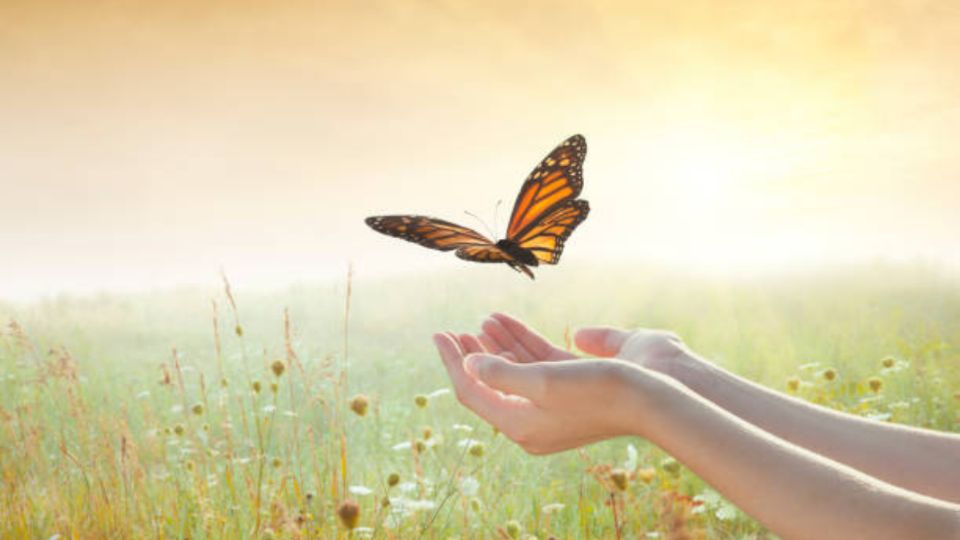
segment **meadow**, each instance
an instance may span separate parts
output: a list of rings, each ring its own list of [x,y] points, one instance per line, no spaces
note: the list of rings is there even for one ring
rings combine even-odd
[[[693,349],[741,375],[817,403],[886,421],[960,432],[960,280],[938,267],[873,265],[755,279],[697,277],[653,269],[561,267],[543,271],[533,283],[502,268],[471,267],[453,273],[372,279],[359,269],[352,278],[267,291],[211,280],[210,286],[138,294],[59,297],[28,303],[0,303],[0,538],[504,538],[763,538],[772,536],[662,451],[638,438],[622,438],[553,456],[529,456],[457,403],[432,345],[430,334],[441,330],[472,331],[494,309],[511,313],[560,343],[568,343],[573,328],[590,324],[668,328],[677,331]]]

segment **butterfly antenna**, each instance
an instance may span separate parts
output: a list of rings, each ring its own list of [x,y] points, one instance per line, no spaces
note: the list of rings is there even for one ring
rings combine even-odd
[[[469,211],[464,210],[464,212],[478,221],[484,227],[490,236],[490,237],[495,239],[496,235],[484,221],[475,214]]]
[[[498,217],[499,219],[499,210],[501,206],[503,201],[502,199],[498,199],[498,200],[495,206],[494,217],[494,228],[495,230],[499,230]]]

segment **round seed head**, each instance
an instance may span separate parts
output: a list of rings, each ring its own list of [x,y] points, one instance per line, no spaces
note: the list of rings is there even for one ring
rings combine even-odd
[[[359,521],[360,507],[354,500],[345,500],[337,507],[336,512],[339,519],[344,526],[349,530],[355,529]]]
[[[399,474],[394,472],[389,474],[387,479],[387,483],[389,487],[393,487],[397,485],[399,483],[400,479]]]
[[[359,416],[364,416],[367,412],[369,405],[369,399],[364,394],[359,394],[350,399],[349,406],[352,411]]]
[[[625,491],[628,486],[629,477],[626,471],[617,467],[616,469],[611,470],[609,476],[611,481],[614,485],[619,491]]]

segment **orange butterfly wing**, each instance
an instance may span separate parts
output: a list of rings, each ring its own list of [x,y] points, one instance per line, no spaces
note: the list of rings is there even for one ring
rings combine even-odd
[[[557,146],[529,175],[521,188],[514,205],[507,231],[507,239],[517,241],[521,238],[544,217],[548,216],[563,203],[575,199],[580,194],[583,185],[582,166],[586,153],[586,143],[583,135],[574,135]]]
[[[488,246],[495,247],[493,243],[484,236],[471,229],[440,219],[416,215],[389,215],[368,217],[365,221],[368,226],[381,233],[416,243],[425,247],[442,251],[456,250],[468,246]]]
[[[487,263],[505,263],[515,267],[515,260],[485,237],[473,230],[441,219],[415,215],[390,215],[366,217],[365,222],[376,231],[412,242],[433,249],[444,251],[456,250],[456,256],[465,260]]]
[[[492,243],[487,245],[475,245],[458,248],[456,252],[456,256],[462,259],[476,262],[489,263],[511,263],[515,260],[511,256]]]
[[[588,202],[584,200],[568,200],[556,207],[547,215],[527,228],[522,237],[515,239],[519,246],[532,252],[539,262],[547,264],[556,264],[559,260],[565,242],[573,231],[587,216],[590,210]]]

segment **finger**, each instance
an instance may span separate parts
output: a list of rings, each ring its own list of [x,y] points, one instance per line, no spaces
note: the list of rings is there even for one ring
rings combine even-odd
[[[508,351],[506,351],[491,337],[482,333],[477,336],[479,341],[480,341],[486,351],[495,354],[503,354]]]
[[[522,397],[534,402],[541,400],[544,394],[544,378],[541,372],[540,366],[520,363],[513,363],[501,357],[488,354],[471,354],[465,358],[465,369],[488,387],[513,395]]]
[[[530,352],[534,356],[539,360],[557,359],[561,358],[565,359],[574,358],[575,356],[554,346],[545,338],[522,322],[508,315],[501,313],[493,313],[492,318],[499,322],[504,328],[508,332]]]
[[[627,331],[609,327],[588,327],[579,329],[576,333],[574,340],[578,348],[589,354],[604,357],[611,357],[617,355],[625,342],[630,337],[631,333]]]
[[[463,348],[458,337],[455,333],[448,331],[442,333],[442,335],[447,336],[452,342],[455,347],[457,354],[464,356]],[[436,336],[434,336],[434,340],[436,344]]]
[[[501,347],[491,338],[484,334],[480,334],[475,336],[485,350],[477,352],[487,352],[501,356],[512,362],[518,362],[517,356],[513,352],[506,350]]]
[[[488,319],[483,322],[482,327],[483,333],[487,335],[499,345],[502,350],[506,350],[514,353],[520,362],[527,363],[536,361],[537,357],[533,354],[507,330],[503,326],[497,319]]]
[[[434,334],[434,342],[436,346],[453,385],[458,399],[467,407],[490,423],[502,429],[510,425],[513,420],[519,417],[517,413],[524,405],[529,406],[529,402],[515,398],[510,398],[483,384],[469,374],[464,369],[463,356],[459,348],[454,335],[450,333]]]
[[[514,363],[518,362],[516,355],[509,351],[505,351],[499,354],[499,356],[501,356]]]
[[[470,334],[459,334],[459,341],[464,354],[479,353],[486,352],[484,347],[476,337]]]

